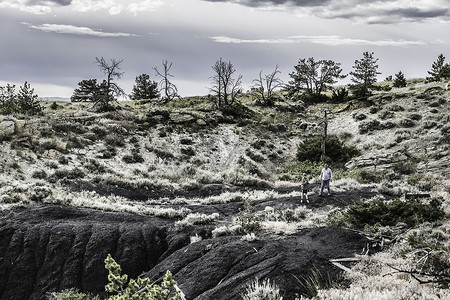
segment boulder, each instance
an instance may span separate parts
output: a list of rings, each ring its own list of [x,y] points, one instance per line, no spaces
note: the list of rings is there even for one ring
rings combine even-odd
[[[9,120],[5,120],[5,121],[0,122],[0,140],[7,138],[13,135],[15,131],[15,124],[14,122]]]

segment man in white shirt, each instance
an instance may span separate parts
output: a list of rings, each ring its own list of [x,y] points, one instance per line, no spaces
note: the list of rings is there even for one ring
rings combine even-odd
[[[331,195],[330,188],[330,181],[332,181],[332,173],[331,169],[329,169],[327,164],[325,164],[323,169],[322,170],[320,175],[321,183],[321,187],[320,191],[319,196],[322,196],[324,187],[326,187],[328,191],[328,195]]]

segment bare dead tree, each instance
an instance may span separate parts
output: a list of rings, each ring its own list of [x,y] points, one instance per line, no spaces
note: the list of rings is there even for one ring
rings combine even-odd
[[[126,96],[126,95],[123,89],[119,87],[119,85],[113,80],[119,79],[123,76],[124,72],[120,72],[120,65],[123,61],[123,59],[119,60],[111,59],[111,62],[109,63],[102,57],[100,58],[96,57],[97,64],[106,77],[107,77],[106,82],[108,89],[112,96],[118,97],[122,96]]]
[[[220,58],[215,64],[212,68],[215,73],[211,78],[212,87],[210,89],[211,92],[216,95],[216,104],[219,108],[225,106],[229,106],[233,104],[236,100],[237,95],[241,92],[242,75],[240,75],[234,80],[233,75],[236,71],[231,61],[225,62]]]
[[[272,73],[263,76],[261,70],[259,73],[259,77],[253,80],[254,85],[252,87],[253,92],[256,97],[261,104],[268,106],[274,105],[275,99],[274,93],[276,89],[283,87],[283,81],[277,76],[282,72],[278,70],[278,64]]]
[[[162,72],[159,71],[157,67],[152,68],[156,71],[156,76],[160,77],[161,79],[159,83],[160,87],[160,92],[164,95],[162,99],[166,102],[170,101],[177,97],[179,97],[178,92],[176,85],[169,80],[175,76],[169,73],[172,66],[172,62],[169,63],[167,60],[163,60],[162,63],[163,68]]]

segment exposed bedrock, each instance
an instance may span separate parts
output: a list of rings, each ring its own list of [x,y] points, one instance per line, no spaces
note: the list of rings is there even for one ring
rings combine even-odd
[[[305,229],[292,236],[265,236],[253,241],[244,241],[238,236],[209,238],[207,233],[212,227],[189,227],[180,231],[174,230],[173,222],[152,217],[59,206],[44,206],[31,209],[0,213],[0,299],[44,299],[49,292],[75,287],[83,291],[104,295],[104,286],[107,281],[107,272],[104,267],[104,260],[110,252],[126,274],[133,278],[145,273],[153,280],[160,278],[169,269],[188,299],[239,299],[246,286],[256,278],[271,278],[285,294],[283,299],[293,299],[296,292],[301,292],[301,286],[295,278],[308,274],[314,267],[333,276],[338,270],[328,262],[333,258],[349,257],[361,252],[368,242],[366,238],[354,232],[338,228],[323,228]],[[197,233],[205,237],[202,241],[190,244],[190,237]]]

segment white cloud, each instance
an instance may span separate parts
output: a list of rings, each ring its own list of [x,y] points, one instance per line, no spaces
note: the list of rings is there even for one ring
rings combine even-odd
[[[46,32],[77,35],[93,36],[104,37],[127,37],[138,36],[138,35],[127,33],[112,33],[99,31],[86,27],[80,27],[71,25],[51,24],[34,25],[29,23],[22,23],[30,28]]]
[[[252,43],[257,44],[282,44],[305,43],[309,43],[327,45],[331,46],[348,45],[360,45],[383,46],[410,46],[425,45],[425,43],[420,41],[392,40],[375,40],[373,41],[369,40],[345,38],[337,35],[330,36],[293,36],[282,39],[242,39],[224,36],[217,36],[209,37],[214,41],[220,43],[248,44]]]
[[[252,43],[257,44],[286,44],[295,43],[295,41],[291,39],[243,39],[235,38],[224,36],[212,36],[214,37],[209,37],[214,41],[220,43],[244,44],[248,44]]]
[[[103,10],[107,10],[111,15],[115,15],[119,14],[123,12],[125,7],[127,11],[135,15],[140,12],[150,11],[154,11],[165,4],[159,0],[148,0],[140,1],[129,3],[129,1],[121,0],[107,0],[103,1],[91,0],[73,0],[72,4],[72,8],[74,11],[83,12]]]
[[[17,1],[1,1],[0,4],[0,8],[11,8],[35,14],[46,14],[51,12],[51,7],[46,5],[28,5],[28,1],[26,0],[19,0]]]
[[[113,0],[105,0],[101,1],[93,0],[73,0],[71,6],[74,11],[80,12],[84,12],[97,11],[103,9],[108,11],[112,8],[117,6],[116,2]]]
[[[136,15],[137,13],[145,11],[154,11],[165,4],[161,1],[157,0],[145,0],[147,1],[135,2],[131,3],[127,6],[127,10],[132,13]]]

